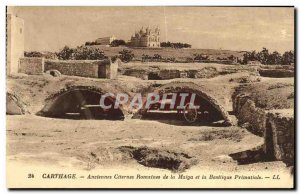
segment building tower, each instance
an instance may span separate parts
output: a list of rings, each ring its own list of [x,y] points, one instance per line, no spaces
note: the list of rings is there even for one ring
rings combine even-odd
[[[14,73],[18,73],[19,67],[19,59],[23,57],[24,57],[24,20],[21,18],[11,14],[7,14],[7,32],[6,30],[7,38],[7,45],[6,50],[7,48],[6,54],[7,52],[6,67],[6,74],[9,75]]]

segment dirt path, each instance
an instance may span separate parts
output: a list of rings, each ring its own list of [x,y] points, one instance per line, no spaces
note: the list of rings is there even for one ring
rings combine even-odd
[[[29,115],[24,116],[7,116],[7,158],[12,161],[40,165],[52,165],[64,167],[69,166],[84,170],[90,170],[96,168],[105,168],[125,166],[129,168],[146,168],[120,149],[120,147],[127,146],[134,148],[139,148],[144,147],[155,150],[158,154],[165,153],[187,156],[193,159],[192,168],[200,168],[208,170],[217,168],[224,171],[254,170],[271,168],[276,165],[276,169],[283,169],[285,165],[281,162],[258,163],[247,165],[239,165],[228,156],[228,154],[246,150],[257,146],[263,144],[263,139],[248,132],[244,129],[236,126],[228,127],[224,127],[216,125],[206,126],[190,126],[186,125],[180,121],[169,121],[161,120],[157,121],[128,119],[124,121],[92,120],[73,120],[46,118]]]

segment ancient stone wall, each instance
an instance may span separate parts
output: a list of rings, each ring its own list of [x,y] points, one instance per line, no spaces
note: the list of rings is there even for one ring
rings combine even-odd
[[[293,109],[283,109],[269,110],[269,111],[256,107],[254,102],[247,95],[241,94],[233,96],[233,110],[238,120],[238,124],[247,128],[251,132],[260,136],[263,136],[265,140],[264,146],[264,150],[266,154],[277,160],[281,160],[289,166],[294,165],[294,116]]]
[[[131,76],[143,79],[148,79],[148,72],[146,70],[140,69],[126,69],[123,74],[124,75]]]
[[[271,128],[272,136],[272,141],[273,141],[271,145],[267,145],[271,143],[269,142],[265,142],[266,146],[271,146],[274,151],[274,155],[276,160],[281,160],[287,164],[289,166],[293,166],[294,164],[294,151],[295,147],[294,142],[294,118],[293,109],[282,109],[280,110],[275,110],[269,111],[267,115],[268,119],[269,127]],[[266,137],[271,134],[265,134],[265,138]]]
[[[286,77],[294,77],[295,73],[294,74],[294,70],[288,69],[259,69],[259,73],[261,76],[268,77],[279,77],[277,78]]]
[[[159,73],[159,77],[163,80],[169,79],[180,78],[180,71],[178,70],[160,70]]]
[[[24,58],[20,58],[19,63],[19,68],[18,72],[21,73],[32,75],[34,75],[43,74],[44,70],[44,58],[26,57]]]
[[[52,70],[58,70],[61,74],[65,75],[76,76],[86,77],[99,78],[107,78],[111,79],[116,77],[117,73],[117,65],[116,61],[112,68],[111,66],[111,62],[107,59],[108,60],[68,60],[64,61],[60,60],[46,60],[45,63],[45,71]]]
[[[246,125],[247,129],[253,133],[260,136],[263,136],[266,126],[266,113],[263,109],[256,107],[254,102],[247,96],[243,95],[237,95],[233,101],[233,111],[235,112],[238,119],[238,124],[241,125]]]

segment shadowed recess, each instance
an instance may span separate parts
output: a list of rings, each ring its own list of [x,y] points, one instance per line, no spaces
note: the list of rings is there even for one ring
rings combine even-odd
[[[42,110],[38,114],[38,115],[50,117],[70,119],[93,119],[100,120],[104,119],[113,120],[124,120],[124,115],[121,109],[122,108],[114,109],[113,106],[115,102],[115,99],[107,97],[105,99],[105,105],[112,105],[111,109],[103,109],[100,105],[100,99],[103,93],[99,91],[88,88],[84,88],[80,87],[78,88],[74,88],[63,91],[51,96],[47,101],[48,101]]]
[[[224,107],[220,104],[211,96],[205,92],[197,85],[193,83],[187,82],[181,83],[173,82],[164,85],[156,90],[155,93],[159,94],[160,98],[165,94],[177,93],[177,94],[181,93],[196,94],[195,105],[200,106],[200,108],[196,110],[197,112],[197,122],[211,123],[212,122],[223,120],[226,125],[232,125],[229,115],[227,111],[225,111]],[[185,117],[181,115],[182,111],[184,115],[186,110],[177,110],[173,111],[168,108],[162,109],[158,108],[161,104],[166,102],[160,101],[158,103],[154,104],[147,109],[144,103],[143,107],[133,116],[133,118],[154,119],[159,120],[163,119],[167,119],[180,120],[181,117],[184,121]],[[167,103],[165,107],[169,107]]]

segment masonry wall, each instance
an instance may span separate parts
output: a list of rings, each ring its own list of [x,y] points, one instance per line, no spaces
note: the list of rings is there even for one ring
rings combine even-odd
[[[138,77],[136,78],[146,79],[146,76],[148,80],[148,77],[145,75],[148,75],[148,72],[146,70],[140,69],[126,69],[123,74],[129,76]]]
[[[164,80],[169,79],[180,78],[180,71],[178,70],[160,70],[159,73],[159,77],[162,77],[160,78]]]
[[[238,125],[245,125],[246,123],[246,128],[251,132],[260,136],[263,136],[265,140],[264,149],[265,152],[269,157],[271,153],[274,159],[283,161],[285,163],[289,166],[294,165],[294,129],[295,131],[294,122],[294,118],[293,109],[278,109],[269,111],[256,107],[254,102],[246,95],[241,94],[233,97],[233,110],[235,113],[238,120]]]
[[[259,73],[261,76],[268,77],[280,77],[278,78],[285,77],[294,77],[295,75],[294,70],[288,69],[259,69]]]
[[[59,71],[60,73],[64,75],[77,76],[85,77],[100,78],[111,78],[110,74],[116,76],[116,72],[112,72],[112,73],[109,72],[111,63],[110,60],[106,59],[108,60],[65,60],[67,61],[59,60],[45,60],[45,71],[52,70],[54,69]],[[115,71],[117,71],[117,68],[114,68]]]
[[[247,129],[251,132],[257,135],[262,136],[263,136],[264,132],[266,128],[266,113],[263,109],[256,107],[254,102],[247,96],[241,95],[237,95],[233,101],[233,109],[238,119],[238,124],[241,125],[246,125]]]
[[[271,145],[267,145],[271,143],[269,142],[265,142],[266,146],[269,146],[273,148],[274,152],[275,159],[280,160],[281,160],[289,166],[293,166],[294,164],[294,151],[295,147],[294,140],[294,118],[293,109],[284,109],[282,110],[275,110],[268,112],[268,122],[272,132],[272,139],[273,141]],[[271,134],[265,134],[265,138],[266,137]]]
[[[43,74],[44,70],[44,58],[26,57],[24,58],[20,58],[19,63],[19,73],[23,73],[31,75],[36,75]]]

